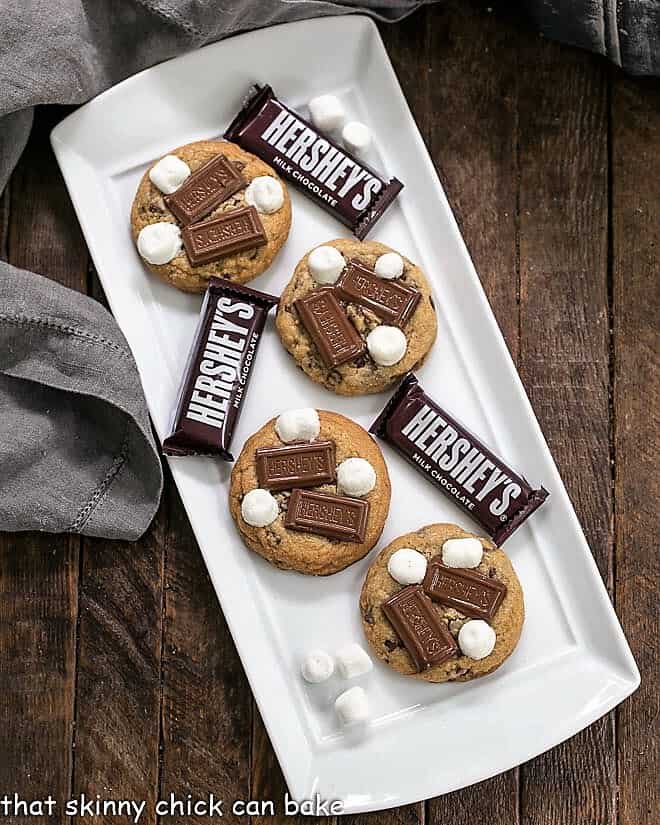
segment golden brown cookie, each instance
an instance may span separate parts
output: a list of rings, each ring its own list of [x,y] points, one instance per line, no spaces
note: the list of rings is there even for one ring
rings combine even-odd
[[[150,270],[171,285],[188,292],[204,292],[210,277],[223,277],[238,283],[245,283],[255,278],[268,268],[287,238],[291,222],[291,205],[286,186],[271,167],[253,155],[226,141],[198,141],[178,148],[169,153],[185,162],[193,172],[220,153],[232,161],[243,165],[241,173],[248,183],[257,177],[268,176],[278,180],[284,192],[284,204],[271,214],[259,214],[267,240],[266,244],[226,256],[216,261],[193,267],[183,247],[170,262],[158,265],[142,260]],[[166,204],[164,194],[150,181],[149,172],[158,161],[155,161],[144,174],[138,187],[131,211],[132,236],[136,244],[141,230],[148,225],[161,222],[179,223]],[[246,188],[242,188],[199,220],[207,220],[248,205],[245,199]]]
[[[383,282],[409,287],[419,291],[421,297],[409,319],[400,327],[406,339],[406,350],[401,360],[390,366],[378,365],[367,348],[354,359],[334,367],[327,367],[293,303],[318,289],[336,289],[335,285],[318,283],[310,273],[309,259],[312,249],[298,264],[291,279],[282,294],[277,314],[276,324],[282,343],[301,368],[312,380],[341,395],[359,395],[380,392],[396,384],[403,375],[418,368],[424,361],[436,337],[437,329],[436,314],[429,284],[423,272],[403,255],[403,271],[400,276]],[[337,249],[346,261],[354,259],[373,270],[379,257],[395,251],[376,241],[360,241],[353,239],[338,239],[326,242],[322,246]],[[392,326],[368,308],[338,296],[352,326],[366,345],[368,335],[379,326]]]
[[[317,422],[318,432],[301,433],[306,438],[283,441],[278,432],[287,440],[292,437],[280,423],[284,418],[272,419],[247,440],[233,469],[229,495],[231,514],[246,545],[276,566],[312,575],[328,575],[339,571],[365,556],[377,542],[381,534],[388,514],[391,490],[387,469],[379,448],[369,434],[355,422],[337,413],[319,410]],[[266,498],[274,507],[274,519],[266,526],[253,526],[244,519],[244,500],[247,494],[263,486],[258,479],[255,451],[260,448],[283,447],[287,444],[315,444],[326,441],[333,442],[337,469],[349,458],[360,458],[369,463],[375,473],[375,484],[372,476],[373,489],[364,494],[355,494],[350,498],[369,504],[363,541],[351,541],[329,537],[312,532],[299,532],[284,526],[291,497],[291,486],[276,490],[271,488]],[[305,489],[312,492],[346,495],[335,480]],[[344,474],[340,470],[340,481]]]
[[[489,540],[470,533],[453,524],[434,524],[397,538],[379,553],[368,571],[360,597],[360,608],[364,632],[369,643],[380,659],[401,674],[432,682],[467,681],[483,676],[495,670],[511,655],[519,639],[524,619],[524,601],[521,585],[508,557]],[[460,648],[447,660],[418,673],[411,656],[382,609],[383,603],[406,586],[394,579],[388,570],[388,563],[394,553],[402,548],[412,548],[425,556],[428,561],[441,558],[443,544],[450,538],[477,538],[483,547],[483,556],[480,564],[471,571],[506,585],[506,593],[490,624],[495,633],[495,644],[491,653],[480,659],[470,658],[462,653]],[[432,600],[431,607],[454,639],[458,640],[459,630],[470,618],[454,608]]]

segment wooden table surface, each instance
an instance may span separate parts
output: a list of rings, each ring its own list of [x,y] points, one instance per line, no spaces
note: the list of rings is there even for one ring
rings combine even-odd
[[[446,825],[535,823],[640,825],[657,821],[658,757],[652,731],[657,715],[657,528],[658,472],[654,460],[660,385],[657,369],[658,263],[660,256],[660,84],[628,78],[600,58],[553,43],[482,5],[455,2],[424,10],[397,27],[382,27],[383,37],[541,425],[567,487],[642,674],[642,687],[615,711],[560,746],[514,770],[457,793],[388,812],[343,818],[342,825],[366,822]],[[224,799],[282,799],[283,780],[176,490],[168,477],[160,511],[147,535],[136,544],[68,536],[21,534],[0,535],[0,791],[30,799],[52,794],[60,802],[72,796],[148,800],[141,822],[210,822],[202,817],[155,817],[154,800],[176,793],[201,798],[211,792]],[[49,129],[68,111],[47,109],[38,112],[33,134],[0,204],[0,257],[104,300],[80,230],[48,142]],[[60,806],[55,816],[4,819],[13,822],[69,822]],[[451,743],[438,742],[437,759],[451,759]],[[128,822],[124,819],[82,817],[79,822]],[[248,821],[226,812],[222,822]]]

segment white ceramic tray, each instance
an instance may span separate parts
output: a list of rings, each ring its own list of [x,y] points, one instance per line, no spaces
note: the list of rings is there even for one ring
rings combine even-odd
[[[561,742],[604,714],[638,687],[638,672],[572,507],[479,282],[442,189],[374,25],[366,18],[353,16],[294,23],[239,36],[144,71],[94,99],[56,126],[51,139],[108,300],[135,355],[157,433],[165,435],[201,301],[162,284],[143,268],[130,238],[128,216],[135,187],[146,165],[177,145],[221,135],[253,81],[270,82],[279,96],[297,108],[322,91],[340,94],[352,115],[370,124],[377,142],[370,162],[405,182],[405,189],[371,234],[420,263],[433,283],[439,315],[439,339],[419,377],[424,387],[533,482],[541,482],[552,492],[549,500],[506,544],[526,591],[527,619],[518,649],[497,673],[469,685],[430,685],[401,677],[378,663],[366,682],[374,717],[363,736],[338,730],[329,702],[342,686],[313,692],[298,677],[299,656],[314,646],[334,649],[349,641],[362,640],[357,601],[369,558],[330,578],[320,579],[279,571],[242,546],[225,505],[230,466],[214,459],[171,459],[171,468],[292,795],[301,800],[317,792],[327,799],[343,799],[346,811],[364,811],[398,805],[448,792],[510,768]],[[388,397],[339,398],[307,381],[280,345],[270,320],[233,445],[237,454],[246,437],[280,409],[304,405],[336,409],[368,427]],[[443,519],[474,527],[463,513],[384,445],[393,487],[392,506],[380,547],[398,534]],[[290,238],[271,269],[252,285],[279,294],[299,258],[314,245],[346,233],[338,222],[297,192],[292,192],[294,215]]]

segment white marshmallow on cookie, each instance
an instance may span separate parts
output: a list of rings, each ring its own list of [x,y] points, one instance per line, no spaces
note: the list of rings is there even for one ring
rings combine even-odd
[[[339,718],[344,725],[348,725],[367,720],[369,716],[369,706],[367,696],[363,688],[357,685],[341,694],[335,701],[335,710]]]
[[[403,274],[404,264],[402,257],[397,252],[390,252],[379,256],[375,263],[374,270],[376,275],[384,279],[393,279],[398,278]]]
[[[321,132],[335,132],[341,128],[345,120],[345,112],[344,107],[340,99],[334,95],[326,94],[314,98],[309,102],[308,106],[312,122]]]
[[[336,470],[337,482],[337,486],[340,491],[350,496],[360,497],[369,493],[375,487],[376,481],[376,473],[372,465],[365,459],[357,457],[353,457],[344,460],[338,466]]]
[[[418,584],[422,582],[426,574],[427,566],[427,560],[425,556],[418,551],[411,548],[400,548],[391,555],[388,561],[388,572],[394,580],[403,585]]]
[[[328,680],[334,672],[334,662],[331,656],[324,650],[318,649],[310,652],[303,660],[301,666],[301,673],[304,680],[312,684],[318,684]]]
[[[153,265],[163,265],[171,261],[182,250],[182,242],[180,229],[176,224],[169,222],[157,222],[143,227],[138,236],[137,241],[138,252],[144,260]]]
[[[364,124],[358,121],[350,121],[342,128],[342,141],[345,148],[350,152],[357,155],[365,153],[371,145],[372,141],[372,136],[368,127]]]
[[[356,678],[370,672],[373,668],[373,664],[371,659],[364,649],[358,643],[350,643],[339,649],[336,653],[337,668],[340,675],[345,679],[349,679]]]
[[[313,408],[290,409],[280,414],[275,423],[275,429],[280,439],[285,443],[297,441],[311,441],[318,437],[320,430],[320,421],[317,410]]]
[[[496,634],[492,627],[484,620],[469,620],[460,628],[458,636],[458,644],[463,654],[468,657],[477,660],[485,658],[492,653],[496,642]]]
[[[277,501],[269,491],[261,488],[257,488],[248,492],[244,497],[241,503],[241,513],[244,521],[248,524],[254,527],[265,527],[272,523],[279,516],[279,506]]]
[[[177,190],[181,185],[191,174],[191,170],[187,163],[174,155],[166,155],[157,162],[149,171],[149,180],[164,194],[171,194]]]
[[[483,555],[483,548],[481,542],[477,539],[473,537],[449,539],[442,544],[442,561],[447,567],[458,568],[476,568],[481,563]]]
[[[375,363],[381,366],[392,366],[401,361],[407,350],[407,340],[403,332],[397,327],[386,325],[379,325],[368,334],[366,340],[368,351]]]
[[[271,214],[279,210],[284,205],[284,191],[281,183],[273,177],[265,175],[255,177],[250,183],[245,191],[245,199],[248,205],[255,207],[260,214]]]
[[[313,279],[318,283],[322,285],[334,284],[338,279],[346,264],[345,257],[334,247],[323,245],[316,248],[309,253],[308,260],[308,267]]]

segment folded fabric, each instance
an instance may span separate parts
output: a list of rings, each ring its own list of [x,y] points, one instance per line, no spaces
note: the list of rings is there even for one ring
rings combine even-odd
[[[146,529],[158,508],[163,480],[159,454],[151,430],[138,371],[125,340],[112,316],[98,302],[49,280],[0,262],[0,531],[33,530],[76,533],[135,541]]]

